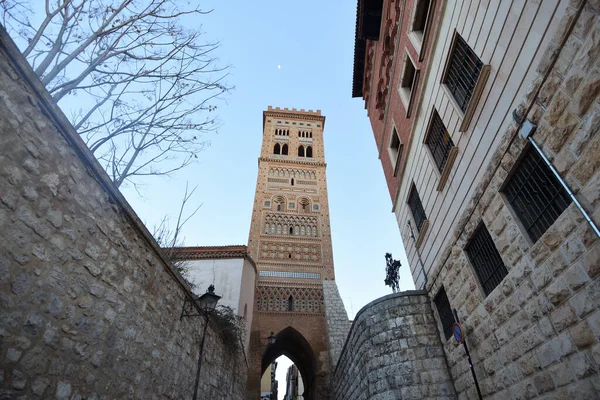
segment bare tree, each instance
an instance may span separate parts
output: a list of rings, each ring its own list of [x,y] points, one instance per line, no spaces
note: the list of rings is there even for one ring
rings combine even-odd
[[[70,120],[118,186],[139,176],[168,174],[189,165],[208,142],[202,139],[203,134],[215,130],[218,124],[215,115],[214,98],[232,89],[224,82],[227,67],[219,67],[213,54],[219,42],[202,43],[200,30],[185,28],[186,19],[198,27],[197,17],[209,13],[194,6],[181,7],[178,0],[46,0],[42,16],[38,0],[0,0],[1,22],[17,40],[33,69],[55,100],[66,105],[78,104],[70,110]]]
[[[202,203],[186,216],[184,212],[187,203],[193,195],[197,188],[197,185],[190,191],[187,182],[185,190],[181,203],[175,228],[171,229],[169,225],[169,216],[164,216],[159,225],[155,225],[152,233],[157,242],[166,252],[168,257],[179,272],[193,289],[195,285],[189,280],[189,267],[185,260],[178,259],[173,251],[177,247],[184,246],[184,239],[180,238],[181,231],[185,224],[196,214],[203,204]]]

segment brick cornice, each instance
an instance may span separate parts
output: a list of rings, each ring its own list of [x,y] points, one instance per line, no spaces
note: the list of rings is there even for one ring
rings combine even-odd
[[[248,260],[253,267],[257,272],[257,268],[255,263],[248,252],[247,246],[243,245],[230,245],[228,246],[204,246],[182,247],[176,247],[172,249],[172,256],[173,260],[192,260],[215,259],[235,259],[239,258]],[[165,249],[166,252],[171,251]]]
[[[284,159],[275,159],[271,158],[259,157],[259,161],[272,162],[284,163],[297,164],[320,166],[326,167],[327,164],[323,162],[309,161],[303,161]]]

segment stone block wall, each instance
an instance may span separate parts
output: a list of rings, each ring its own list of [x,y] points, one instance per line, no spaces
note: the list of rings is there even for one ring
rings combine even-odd
[[[56,398],[61,399],[188,399],[192,397],[198,362],[200,337],[203,331],[204,318],[180,318],[184,298],[190,294],[189,289],[163,257],[158,246],[45,91],[1,26],[0,28],[0,399]],[[243,352],[234,350],[212,323],[207,331],[199,390],[200,398],[221,399],[243,399],[247,369]]]
[[[350,328],[350,324],[347,313],[340,295],[335,280],[323,280],[323,292],[327,327],[329,342],[329,353],[331,361],[331,368],[335,368],[346,339]]]
[[[332,384],[333,398],[341,400],[351,399],[356,400],[427,399],[454,399],[454,391],[447,367],[446,362],[427,294],[423,291],[406,291],[379,298],[361,309],[357,314],[336,367]]]
[[[457,309],[464,328],[484,397],[492,399],[520,398],[567,399],[597,399],[600,388],[600,241],[575,205],[571,204],[536,243],[531,243],[500,191],[528,143],[518,135],[518,124],[512,123],[506,133],[455,232],[456,239],[447,247],[445,255],[430,275],[428,289],[433,297],[444,286],[452,307]],[[517,115],[528,118],[539,126],[533,137],[589,213],[597,226],[600,222],[600,71],[600,3],[591,1],[572,1],[537,68],[537,75],[517,111]],[[484,296],[464,248],[480,222],[489,230],[509,274],[488,296]],[[450,338],[444,346],[459,399],[476,398],[473,382],[462,351]]]

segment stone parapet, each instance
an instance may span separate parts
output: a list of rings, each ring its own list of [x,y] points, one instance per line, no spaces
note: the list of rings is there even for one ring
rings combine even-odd
[[[358,312],[351,328],[334,373],[332,385],[333,399],[353,399],[357,400],[370,399],[399,399],[403,398],[426,399],[454,399],[454,389],[449,375],[443,350],[427,294],[422,291],[407,291],[382,297],[365,306]]]

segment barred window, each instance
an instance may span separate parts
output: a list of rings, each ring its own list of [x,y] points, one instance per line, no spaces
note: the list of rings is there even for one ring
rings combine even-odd
[[[427,218],[421,201],[418,193],[415,186],[414,187],[414,183],[409,196],[408,203],[416,225],[417,230],[420,232],[423,225]]]
[[[517,216],[523,225],[529,237],[535,243],[556,220],[570,204],[572,200],[566,191],[535,149],[529,148],[526,154],[502,190]]]
[[[450,92],[458,104],[459,108],[464,112],[466,111],[483,66],[483,62],[479,58],[460,35],[456,33],[453,47],[451,50],[450,57],[442,83],[446,84]]]
[[[465,250],[473,266],[482,286],[486,296],[489,295],[508,273],[506,268],[485,225],[481,223],[472,236],[470,241]]]
[[[449,156],[451,149],[455,146],[442,120],[437,111],[434,109],[430,126],[425,141],[434,159],[436,165],[439,171],[443,171]]]
[[[454,316],[451,307],[450,303],[444,288],[442,287],[436,296],[434,300],[442,325],[446,341],[453,335],[452,327],[455,322]]]

